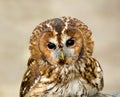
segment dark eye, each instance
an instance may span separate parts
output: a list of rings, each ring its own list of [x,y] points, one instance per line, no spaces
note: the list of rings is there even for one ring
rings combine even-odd
[[[52,43],[49,43],[48,46],[49,49],[56,49],[56,45]]]
[[[74,45],[74,40],[70,39],[68,40],[67,40],[66,44],[67,46],[71,46]]]

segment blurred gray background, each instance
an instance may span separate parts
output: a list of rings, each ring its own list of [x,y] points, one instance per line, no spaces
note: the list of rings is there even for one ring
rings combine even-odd
[[[47,19],[53,18],[55,17],[68,16],[75,17],[79,19],[89,26],[88,27],[92,30],[95,42],[94,55],[100,63],[103,69],[104,73],[104,77],[105,85],[103,91],[105,93],[113,93],[120,92],[120,0],[0,0],[0,97],[18,97],[19,95],[19,89],[22,78],[27,66],[26,64],[29,57],[29,52],[28,48],[29,38],[30,37],[33,30],[39,23]]]

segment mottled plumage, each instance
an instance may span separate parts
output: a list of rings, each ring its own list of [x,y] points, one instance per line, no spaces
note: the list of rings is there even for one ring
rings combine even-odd
[[[56,18],[45,21],[38,25],[34,30],[30,39],[30,43],[29,48],[31,52],[31,55],[28,61],[28,65],[26,73],[24,75],[20,90],[20,97],[86,97],[95,95],[97,93],[102,90],[103,86],[103,72],[99,64],[96,59],[92,57],[94,43],[92,39],[92,34],[91,32],[86,25],[79,20],[75,18],[67,17],[62,17],[60,18]]]

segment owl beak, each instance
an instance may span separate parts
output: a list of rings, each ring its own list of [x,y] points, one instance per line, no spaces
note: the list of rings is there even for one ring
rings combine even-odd
[[[65,56],[63,52],[61,52],[61,55],[60,57],[63,61],[65,58]]]

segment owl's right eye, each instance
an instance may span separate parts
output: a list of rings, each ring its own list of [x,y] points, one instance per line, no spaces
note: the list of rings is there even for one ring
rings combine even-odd
[[[49,43],[48,46],[49,49],[56,49],[56,45],[52,43]]]

